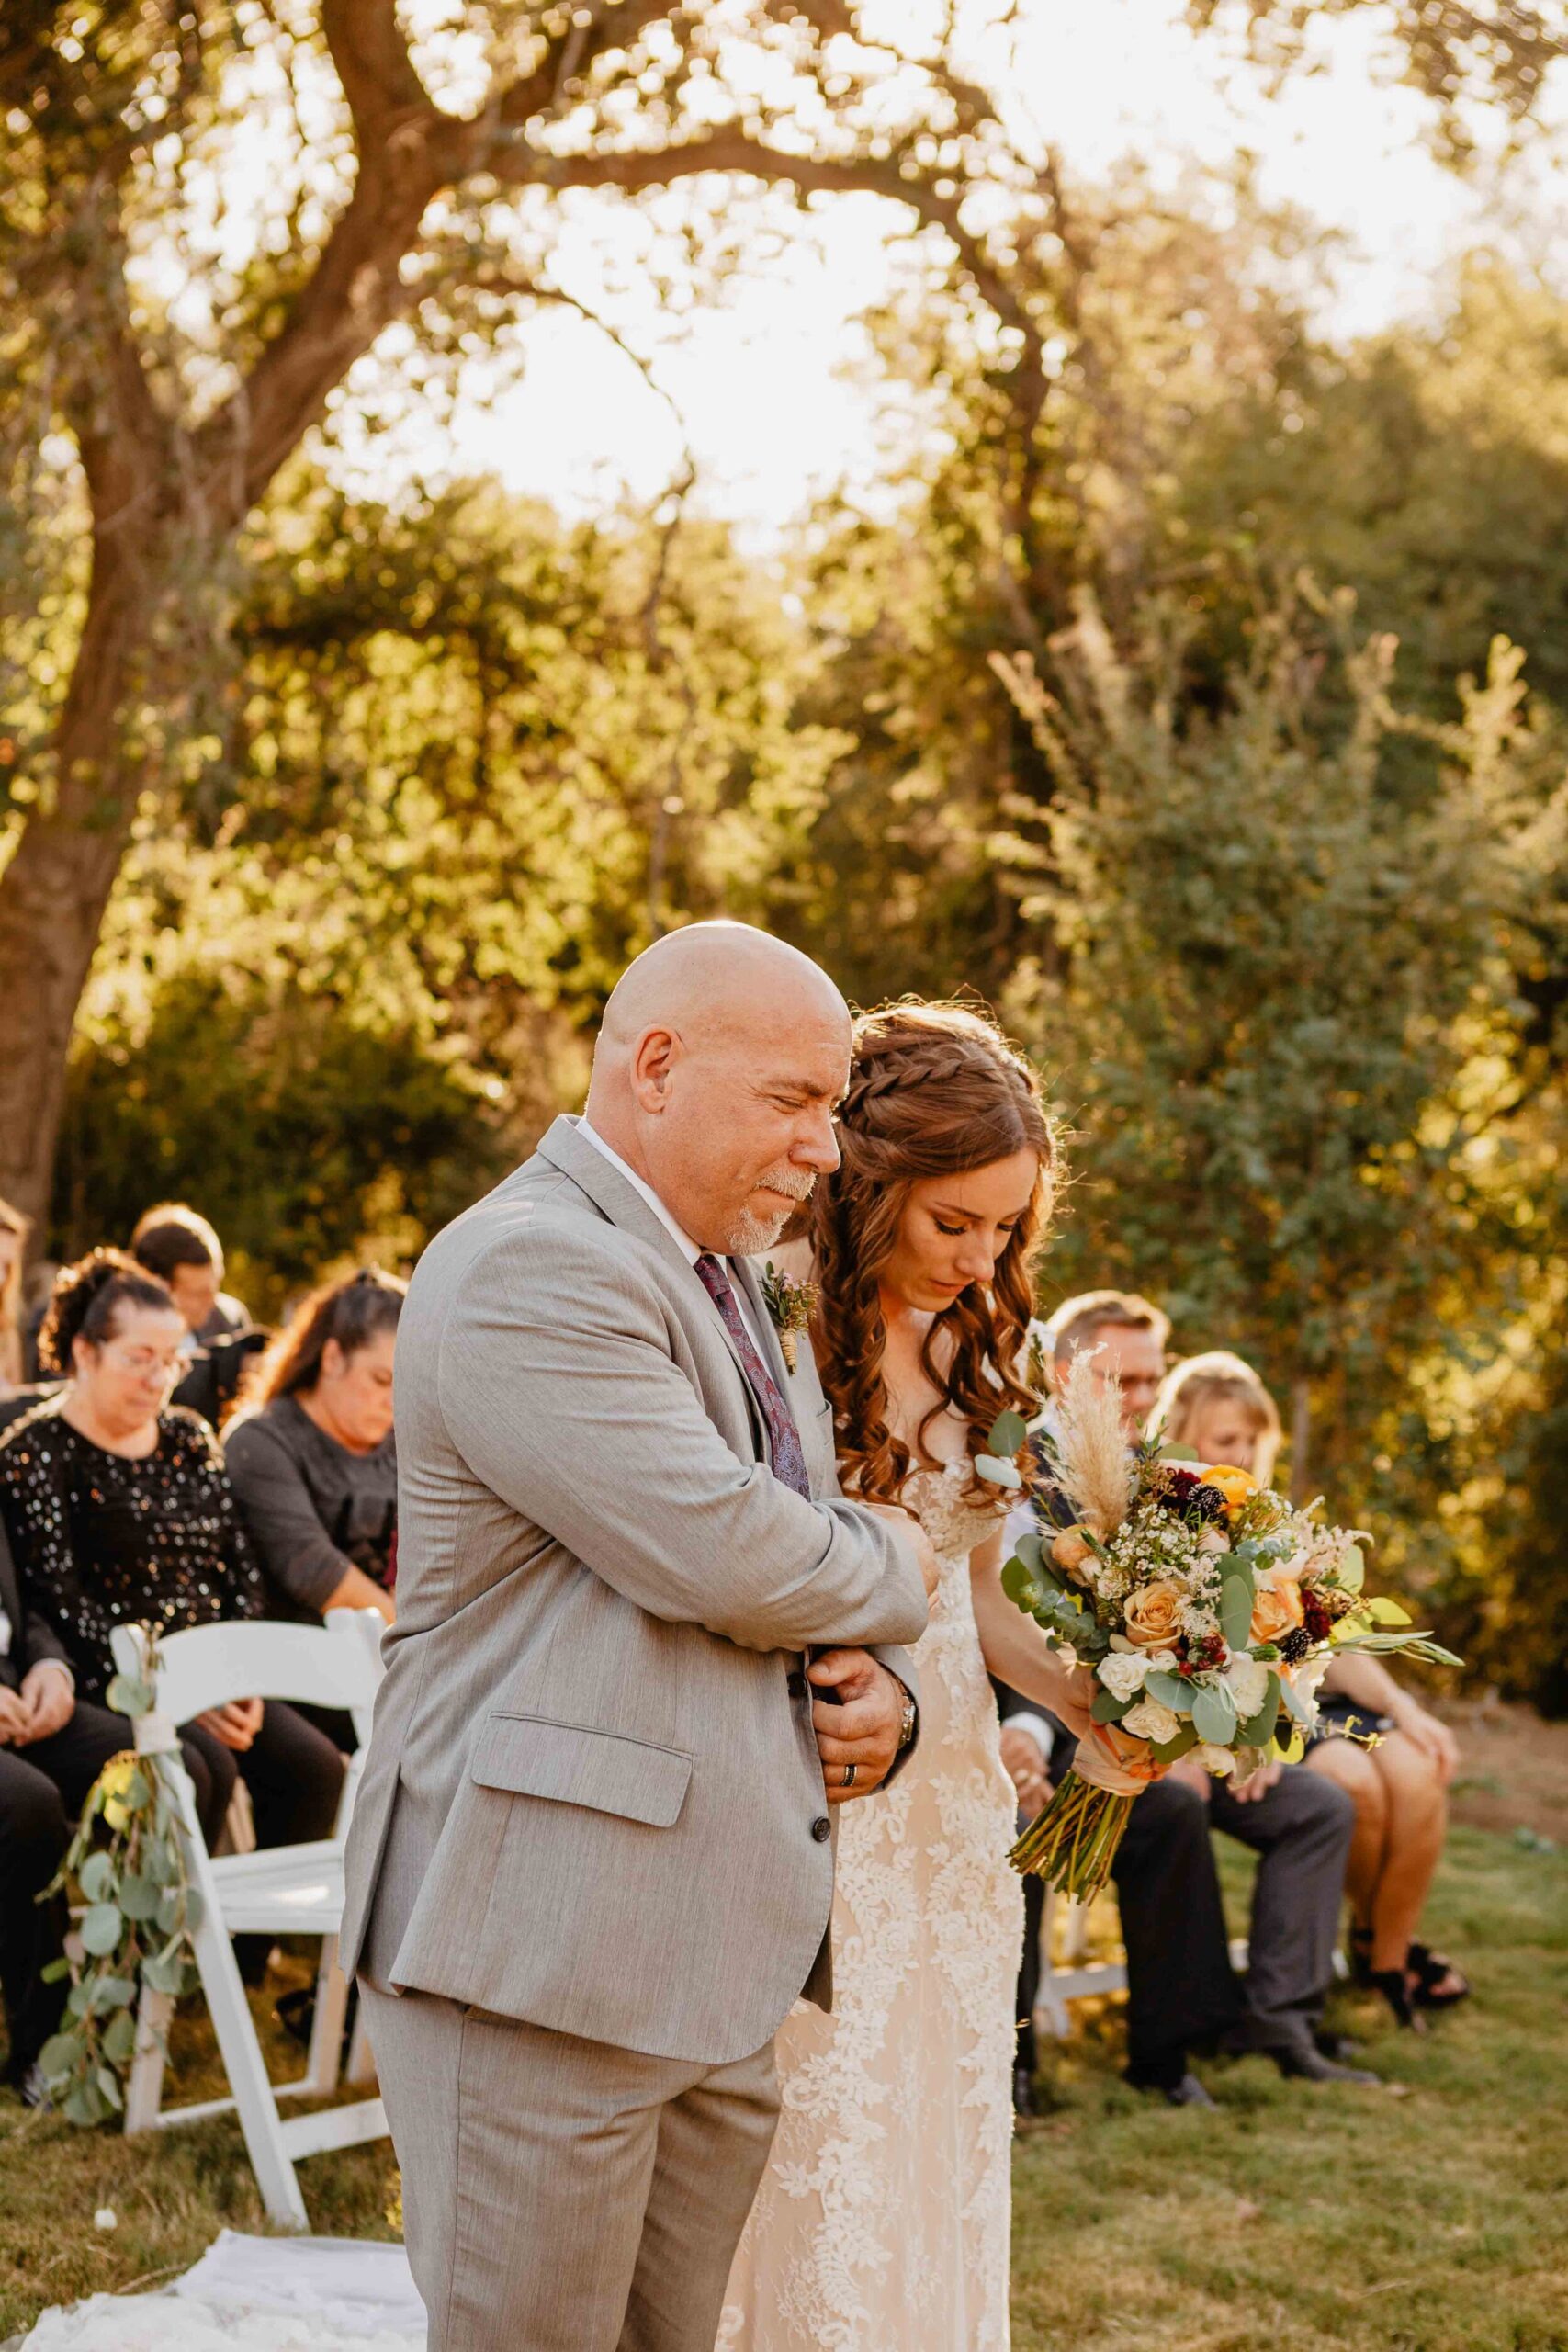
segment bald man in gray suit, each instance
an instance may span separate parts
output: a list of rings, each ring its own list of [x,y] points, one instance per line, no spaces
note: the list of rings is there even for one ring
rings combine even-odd
[[[787,1366],[748,1259],[769,1247],[837,1153],[831,1114],[847,1079],[851,1024],[840,995],[807,958],[743,926],[705,924],[666,938],[631,967],[608,1005],[584,1119],[558,1119],[532,1159],[434,1240],[414,1273],[399,1333],[396,1370],[400,1485],[398,1612],[350,1843],[343,1956],[360,1979],[402,2177],[408,2248],[437,2352],[711,2352],[729,2262],[765,2162],[777,2114],[772,2038],[797,1995],[829,2006],[834,1803],[872,1792],[897,1767],[918,1721],[912,1672],[899,1650],[923,1632],[936,1565],[912,1521],[839,1495],[831,1421],[807,1347]]]

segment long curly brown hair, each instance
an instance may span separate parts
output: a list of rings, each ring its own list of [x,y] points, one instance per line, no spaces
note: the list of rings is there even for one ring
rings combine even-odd
[[[924,1178],[969,1172],[1029,1148],[1039,1154],[1040,1170],[1027,1212],[998,1259],[989,1291],[973,1285],[933,1318],[921,1351],[921,1364],[940,1396],[916,1434],[921,1456],[929,1426],[948,1405],[966,1420],[971,1461],[1003,1408],[1032,1414],[1037,1403],[1017,1370],[1032,1309],[1032,1261],[1041,1242],[1060,1155],[1056,1129],[1031,1066],[988,1015],[965,1005],[907,1000],[861,1016],[855,1026],[849,1087],[838,1118],[841,1166],[817,1184],[809,1215],[818,1286],[822,1381],[831,1405],[844,1484],[870,1500],[897,1501],[917,1459],[889,1427],[883,1363],[887,1337],[878,1287],[914,1182]]]

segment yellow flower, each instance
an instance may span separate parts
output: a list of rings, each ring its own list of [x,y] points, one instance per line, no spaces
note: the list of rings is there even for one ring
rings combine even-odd
[[[1204,1465],[1197,1473],[1203,1484],[1214,1487],[1224,1498],[1229,1510],[1235,1511],[1258,1490],[1258,1482],[1247,1471],[1234,1465]]]
[[[104,1818],[112,1831],[122,1832],[128,1827],[132,1817],[125,1801],[132,1781],[139,1769],[139,1759],[134,1750],[126,1750],[114,1757],[103,1770],[99,1781]]]

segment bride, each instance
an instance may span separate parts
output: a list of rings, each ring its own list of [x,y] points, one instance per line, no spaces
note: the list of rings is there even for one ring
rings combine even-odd
[[[861,1019],[840,1125],[841,1167],[818,1185],[800,1263],[818,1289],[813,1343],[834,1414],[844,1490],[904,1506],[921,1521],[942,1563],[931,1623],[915,1654],[921,1674],[920,1740],[888,1792],[840,1809],[834,1920],[835,2014],[797,2007],[777,2039],[783,2111],[770,2165],[731,2272],[716,2352],[1006,2352],[1008,2312],[1015,1986],[1023,1931],[1022,1886],[1007,1860],[1018,1801],[1003,1766],[988,1669],[1095,1741],[1080,1687],[999,1589],[1006,1495],[980,1480],[971,1464],[1002,1408],[1033,1408],[1015,1375],[1032,1309],[1031,1262],[1047,1224],[1057,1170],[1054,1134],[1033,1073],[989,1019],[958,1007],[908,1001]]]

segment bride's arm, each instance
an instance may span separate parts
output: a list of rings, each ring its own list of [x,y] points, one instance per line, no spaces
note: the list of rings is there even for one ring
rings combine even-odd
[[[1041,1628],[1009,1600],[1001,1588],[1000,1570],[1008,1555],[1000,1531],[971,1553],[970,1570],[975,1619],[987,1671],[998,1679],[1050,1710],[1076,1731],[1085,1712],[1083,1671],[1066,1668],[1055,1657]]]
[[[1087,1668],[1066,1668],[1056,1658],[1040,1627],[1010,1601],[1001,1588],[1000,1572],[1009,1553],[1000,1532],[971,1553],[970,1566],[974,1614],[987,1671],[1024,1696],[1044,1705],[1080,1741],[1093,1746],[1103,1783],[1134,1794],[1147,1781],[1147,1768],[1126,1770],[1117,1734],[1094,1724],[1089,1713],[1097,1685]]]

